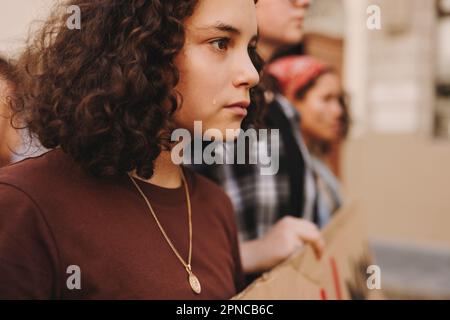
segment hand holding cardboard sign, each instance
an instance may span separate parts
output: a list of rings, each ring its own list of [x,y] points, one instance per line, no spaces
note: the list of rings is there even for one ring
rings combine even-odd
[[[234,298],[240,300],[275,300],[279,299],[322,300],[371,299],[385,299],[381,288],[372,288],[368,286],[368,280],[371,275],[368,271],[373,262],[371,251],[365,229],[364,216],[354,201],[348,201],[334,216],[332,220],[322,232],[327,247],[322,253],[322,257],[320,261],[315,258],[312,247],[305,245],[304,249],[271,270],[265,273]]]
[[[242,243],[241,247],[242,261],[244,272],[248,273],[261,272],[267,271],[277,265],[297,251],[307,243],[313,247],[319,259],[324,249],[324,241],[320,232],[316,225],[306,220],[288,216],[279,221],[262,237],[258,239]]]

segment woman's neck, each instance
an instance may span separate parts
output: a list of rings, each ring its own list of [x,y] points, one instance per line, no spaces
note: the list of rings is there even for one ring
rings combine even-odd
[[[174,164],[172,160],[170,151],[162,151],[154,163],[154,174],[150,179],[146,180],[141,179],[136,176],[136,174],[133,174],[133,178],[134,177],[157,186],[169,189],[174,189],[178,188],[182,185],[181,168],[179,165]]]

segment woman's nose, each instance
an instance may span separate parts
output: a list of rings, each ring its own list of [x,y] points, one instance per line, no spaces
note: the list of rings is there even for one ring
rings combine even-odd
[[[258,72],[252,61],[249,56],[245,57],[239,64],[238,72],[235,78],[234,83],[234,87],[239,87],[244,86],[250,89],[256,86],[260,82],[260,77]]]

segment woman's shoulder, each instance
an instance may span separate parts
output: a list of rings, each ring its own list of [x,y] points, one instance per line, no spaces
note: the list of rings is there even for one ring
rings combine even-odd
[[[13,187],[29,194],[36,190],[48,187],[50,184],[54,187],[58,181],[63,181],[67,176],[69,168],[73,166],[69,157],[61,149],[54,149],[36,157],[28,158],[9,165],[0,169],[0,185]]]

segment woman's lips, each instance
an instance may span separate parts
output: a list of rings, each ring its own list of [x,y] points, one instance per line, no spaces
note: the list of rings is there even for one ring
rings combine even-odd
[[[250,104],[249,102],[239,102],[241,103],[237,103],[224,107],[227,109],[231,111],[237,115],[243,116],[244,117],[248,115],[248,108]]]

